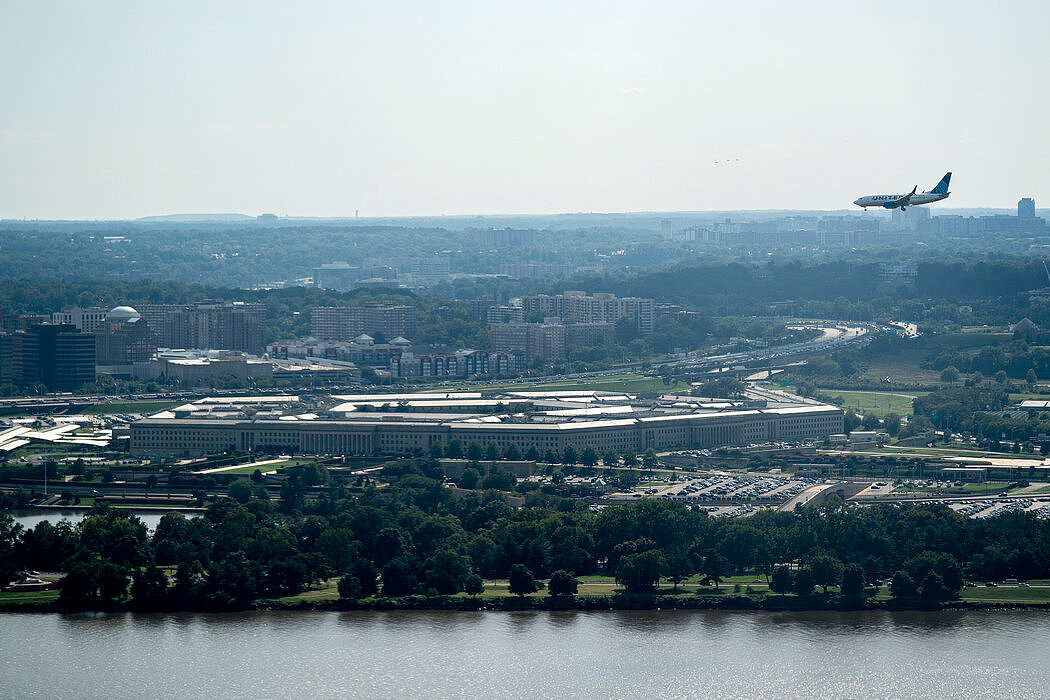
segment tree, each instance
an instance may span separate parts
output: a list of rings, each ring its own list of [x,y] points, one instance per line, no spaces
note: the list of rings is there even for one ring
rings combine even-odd
[[[729,563],[723,555],[714,550],[708,550],[704,554],[701,560],[700,571],[706,581],[714,583],[716,590],[719,588],[720,583],[727,573]]]
[[[578,582],[573,574],[562,569],[553,571],[547,585],[550,596],[573,596],[577,594],[578,590]]]
[[[397,556],[390,560],[382,569],[382,593],[389,596],[413,594],[415,592],[419,581],[417,574],[421,563],[413,557]]]
[[[605,466],[616,466],[619,462],[619,455],[614,448],[609,448],[602,454],[602,461]]]
[[[504,459],[509,460],[519,460],[523,457],[520,448],[516,442],[512,442],[507,448],[504,453]]]
[[[893,576],[891,580],[890,591],[893,598],[898,599],[907,599],[914,598],[917,593],[917,587],[911,575],[902,570],[898,570]]]
[[[466,467],[460,477],[458,484],[460,488],[467,489],[477,489],[481,479],[480,471],[472,467]]]
[[[813,576],[814,583],[822,587],[822,591],[826,596],[828,588],[839,584],[842,578],[843,572],[843,564],[836,558],[826,554],[818,554],[810,559],[809,565]]]
[[[651,470],[658,466],[659,462],[655,451],[650,446],[643,454],[642,463],[645,468]]]
[[[494,468],[489,475],[485,477],[483,484],[485,489],[491,489],[504,491],[508,491],[513,489],[516,483],[516,479],[512,473],[504,471]]]
[[[883,426],[887,433],[892,437],[896,437],[900,431],[901,425],[901,416],[896,413],[888,413],[883,416]]]
[[[541,585],[535,578],[531,570],[523,564],[517,563],[511,566],[509,574],[508,587],[508,591],[521,597],[535,592],[539,590]]]
[[[1031,387],[1035,385],[1038,380],[1037,375],[1034,369],[1030,368],[1026,374],[1025,380],[1027,384]]]
[[[477,573],[471,572],[464,581],[464,592],[473,597],[478,596],[485,591],[483,579]]]
[[[562,463],[568,465],[572,465],[577,463],[579,455],[575,447],[571,443],[564,448],[562,459]]]
[[[623,586],[629,593],[646,593],[654,591],[660,578],[664,574],[667,568],[667,563],[662,553],[657,550],[649,550],[636,554],[627,555],[621,558],[615,570],[615,576],[617,583]]]
[[[631,467],[636,466],[638,462],[636,452],[632,449],[628,448],[622,455],[622,460],[623,466],[627,467]]]
[[[862,427],[866,430],[877,430],[881,425],[881,421],[874,413],[867,413],[862,420]]]
[[[954,384],[959,380],[960,372],[955,366],[949,365],[943,369],[940,375],[941,381],[950,384]]]
[[[689,578],[694,572],[695,568],[691,559],[686,551],[683,548],[677,547],[667,555],[667,576],[673,584],[675,590],[677,590],[678,585]]]
[[[251,500],[253,487],[251,480],[246,478],[239,478],[230,483],[228,490],[228,495],[238,502],[244,504]]]
[[[795,572],[793,587],[795,593],[801,596],[808,596],[812,591],[815,584],[813,574],[809,568],[804,567]]]
[[[466,456],[469,460],[478,461],[482,459],[484,452],[481,444],[477,441],[472,441],[467,445]]]
[[[350,572],[358,581],[363,595],[375,595],[378,591],[377,577],[379,572],[373,562],[368,559],[363,557],[359,557],[353,563],[350,568]]]
[[[424,562],[424,586],[428,589],[432,589],[441,595],[452,595],[463,590],[466,579],[471,574],[469,562],[465,557],[453,551],[445,549],[437,552]]]
[[[486,446],[485,451],[485,456],[486,460],[493,461],[500,459],[500,449],[497,443],[491,440]]]
[[[862,594],[865,586],[865,577],[863,568],[857,564],[853,563],[846,566],[843,572],[840,591],[843,596],[852,597],[858,596]]]
[[[774,568],[769,584],[769,589],[773,592],[783,595],[789,592],[793,589],[793,578],[791,570],[786,566],[782,565]]]
[[[359,579],[352,574],[348,573],[339,579],[337,584],[337,588],[340,598],[349,599],[354,599],[362,597],[361,585]]]
[[[599,457],[597,452],[593,446],[587,445],[581,454],[580,461],[583,465],[590,466],[594,466],[597,464]]]
[[[463,449],[461,441],[455,438],[450,440],[446,449],[446,456],[455,459],[459,459],[463,457]]]
[[[923,579],[919,587],[919,591],[922,598],[926,600],[944,600],[953,596],[945,585],[941,576],[935,571],[931,569]]]
[[[168,578],[162,569],[150,565],[136,570],[132,573],[131,596],[132,600],[137,607],[144,608],[154,608],[162,606],[167,600],[168,584]]]
[[[532,445],[526,450],[525,455],[525,459],[532,461],[539,461],[540,457],[539,451],[535,445]]]
[[[444,445],[440,441],[436,441],[430,445],[429,452],[430,456],[435,459],[441,459],[445,454],[445,450]]]
[[[0,587],[6,586],[17,575],[17,567],[15,561],[16,546],[22,538],[23,526],[15,521],[10,514],[0,511]]]

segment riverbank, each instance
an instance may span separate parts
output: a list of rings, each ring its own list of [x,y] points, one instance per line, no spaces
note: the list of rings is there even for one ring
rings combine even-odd
[[[912,611],[917,612],[1013,610],[1050,610],[1049,602],[881,600],[863,597],[851,598],[814,596],[680,595],[618,593],[607,595],[567,596],[411,596],[393,597],[377,596],[355,599],[302,600],[261,599],[247,605],[181,606],[140,606],[130,602],[87,608],[71,608],[61,604],[54,593],[42,593],[17,599],[0,599],[0,612],[160,612],[167,613],[190,612],[295,611],[307,612],[390,611],[613,611],[679,610],[757,612],[797,612]]]

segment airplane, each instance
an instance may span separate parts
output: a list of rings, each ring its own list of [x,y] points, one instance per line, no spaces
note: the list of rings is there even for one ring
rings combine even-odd
[[[948,188],[952,173],[948,171],[937,185],[931,190],[916,194],[917,186],[908,194],[870,195],[857,198],[853,203],[866,209],[870,206],[879,206],[889,209],[899,208],[903,211],[909,206],[921,205],[943,200],[949,196]]]

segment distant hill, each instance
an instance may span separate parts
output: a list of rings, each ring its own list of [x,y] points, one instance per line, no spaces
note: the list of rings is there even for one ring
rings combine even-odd
[[[212,214],[176,214],[144,217],[134,220],[145,223],[206,223],[210,222],[231,223],[255,221],[257,217],[236,213],[216,213]]]

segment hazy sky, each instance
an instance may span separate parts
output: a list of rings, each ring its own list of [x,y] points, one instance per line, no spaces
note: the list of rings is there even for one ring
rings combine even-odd
[[[949,168],[955,172],[948,206],[1012,207],[1021,195],[1050,206],[1049,2],[967,2],[579,2],[235,2],[38,2],[7,0],[0,4],[0,218],[124,218],[179,212],[272,212],[281,215],[360,216],[787,208],[844,209],[861,194],[930,189]]]

